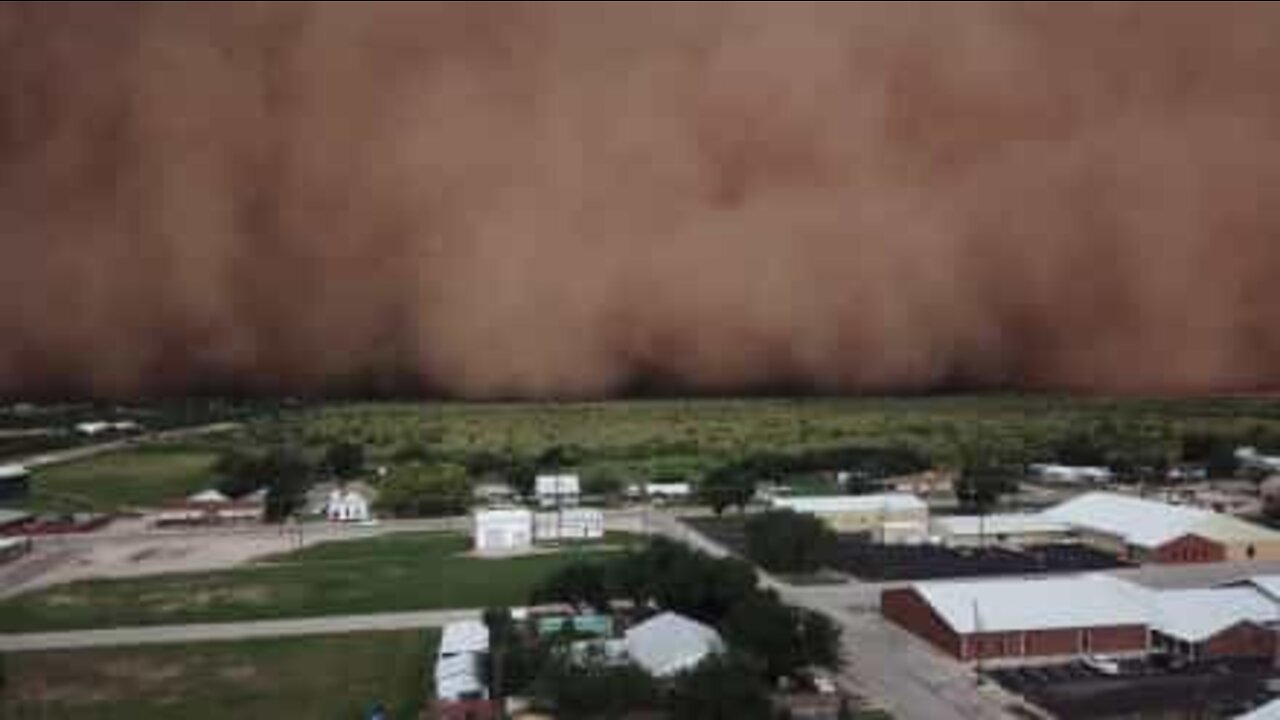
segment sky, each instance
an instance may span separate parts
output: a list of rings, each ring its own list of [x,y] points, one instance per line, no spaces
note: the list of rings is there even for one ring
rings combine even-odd
[[[1178,395],[1273,390],[1280,384],[1280,305],[1273,298],[1280,253],[1280,5],[1240,3],[251,3],[6,3],[0,10],[0,397],[131,396],[209,392],[316,394],[387,392],[467,398],[598,398],[637,393],[914,393],[976,388]]]

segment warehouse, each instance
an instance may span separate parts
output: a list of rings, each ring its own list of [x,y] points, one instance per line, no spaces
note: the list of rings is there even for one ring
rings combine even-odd
[[[1079,533],[1082,540],[1102,550],[1135,562],[1180,563],[1251,560],[1280,560],[1280,534],[1234,517],[1202,509],[1175,505],[1107,492],[1090,492],[1042,512],[1043,517],[1070,525]]]
[[[958,659],[967,660],[1001,658],[1034,658],[1091,653],[1122,654],[1145,654],[1148,649],[1148,610],[1121,586],[1123,582],[1100,574],[1067,578],[954,582],[925,582],[883,592],[881,606],[885,617]]]
[[[928,538],[928,505],[915,495],[901,493],[852,496],[775,497],[770,501],[773,508],[815,515],[839,533],[865,533],[876,541],[890,543],[919,542]]]
[[[882,615],[960,660],[1000,659],[1024,662],[1057,656],[1094,654],[1137,655],[1156,652],[1190,661],[1226,658],[1273,658],[1277,649],[1276,627],[1280,624],[1280,605],[1272,597],[1249,585],[1201,589],[1155,590],[1105,575],[1088,575],[1065,578],[921,583],[882,592]]]
[[[950,547],[974,547],[995,545],[1017,547],[1060,543],[1074,540],[1078,535],[1070,525],[1033,513],[1019,514],[997,514],[982,516],[951,516],[935,517],[931,522],[932,533],[943,544]]]

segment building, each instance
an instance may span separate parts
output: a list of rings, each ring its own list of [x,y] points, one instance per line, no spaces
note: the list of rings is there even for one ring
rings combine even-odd
[[[648,499],[670,501],[687,499],[692,496],[692,489],[689,483],[682,482],[678,483],[645,483],[644,488],[644,494]]]
[[[215,489],[207,489],[193,494],[181,501],[170,505],[160,510],[155,516],[155,522],[160,525],[207,524],[242,522],[253,522],[261,520],[265,511],[265,491],[258,491],[235,500]]]
[[[25,466],[17,464],[2,464],[0,468],[0,501],[21,498],[28,494],[30,487],[30,471]]]
[[[1260,454],[1255,447],[1240,447],[1235,450],[1234,454],[1236,459],[1243,468],[1269,473],[1280,472],[1280,456]]]
[[[533,545],[533,512],[522,508],[479,510],[473,515],[474,527],[474,547],[477,552],[506,553],[527,550]]]
[[[77,433],[90,437],[113,432],[121,433],[138,431],[142,427],[136,422],[131,420],[115,421],[89,421],[78,423],[73,427]]]
[[[1103,574],[1043,579],[1012,579],[921,583],[882,592],[882,615],[960,660],[995,659],[1010,662],[1033,662],[1076,655],[1141,655],[1157,653],[1190,661],[1226,658],[1275,658],[1280,607],[1276,600],[1250,584],[1198,589],[1156,590]]]
[[[1109,468],[1096,466],[1076,466],[1046,463],[1031,464],[1028,469],[1031,475],[1044,482],[1068,484],[1104,484],[1114,481],[1114,474]]]
[[[881,494],[849,496],[773,497],[769,504],[776,509],[787,509],[816,516],[839,533],[866,533],[877,541],[889,543],[925,541],[928,534],[928,506],[916,496],[903,493],[885,493]]]
[[[919,496],[936,495],[951,495],[954,491],[955,472],[946,470],[929,470],[918,473],[891,477],[879,482],[885,490],[900,493],[906,493]]]
[[[1089,492],[1040,513],[1043,517],[1068,524],[1074,528],[1083,541],[1099,549],[1133,561],[1163,563],[1187,563],[1248,560],[1280,560],[1280,534],[1237,518],[1203,509],[1175,505],[1108,492]]]
[[[579,477],[574,474],[552,474],[550,475],[538,475],[535,480],[535,496],[539,505],[544,508],[557,507],[569,507],[576,506],[580,501],[581,493]]]
[[[533,537],[536,542],[548,542],[564,540],[588,540],[604,538],[604,518],[601,509],[574,507],[554,512],[541,512],[534,515]]]
[[[2,508],[0,508],[0,536],[9,535],[20,531],[30,522],[34,519],[32,514],[25,511]]]
[[[372,518],[371,506],[376,494],[373,490],[363,483],[348,483],[337,486],[330,491],[325,507],[324,514],[327,519],[334,522],[369,522]]]
[[[485,482],[474,485],[472,492],[473,496],[477,501],[492,504],[499,504],[508,503],[514,500],[517,494],[516,490],[510,484],[499,482]]]
[[[445,720],[484,720],[498,715],[496,704],[490,701],[486,680],[485,664],[489,648],[489,634],[487,626],[478,619],[448,623],[443,630],[437,653],[434,671],[437,716]]]
[[[625,632],[625,641],[627,653],[631,660],[653,677],[666,678],[692,668],[708,656],[722,651],[724,646],[718,632],[713,628],[674,612],[664,612],[634,626]]]
[[[1067,542],[1076,539],[1077,534],[1069,524],[1048,518],[1036,513],[1019,514],[994,514],[982,516],[935,516],[931,522],[932,535],[948,547],[971,547],[995,545],[1016,547]]]

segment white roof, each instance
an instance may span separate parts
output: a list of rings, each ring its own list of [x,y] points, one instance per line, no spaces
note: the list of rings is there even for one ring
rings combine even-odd
[[[1280,538],[1280,534],[1251,524],[1237,518],[1202,509],[1175,505],[1108,492],[1089,492],[1071,499],[1042,513],[1044,517],[1122,538],[1129,544],[1146,548],[1155,548],[1186,534],[1196,534],[1209,539],[1236,541],[1240,540]]]
[[[1274,601],[1280,603],[1280,575],[1265,575],[1261,576],[1255,576],[1223,584],[1224,587],[1229,586],[1250,586],[1269,597]]]
[[[686,495],[691,493],[691,487],[689,483],[647,483],[644,491],[648,494],[663,494]]]
[[[535,482],[536,495],[541,496],[570,495],[580,493],[580,485],[578,476],[574,474],[562,474],[558,475],[537,475]]]
[[[438,658],[435,667],[435,688],[438,699],[455,700],[469,694],[483,695],[486,689],[479,677],[478,656],[473,653],[461,654]]]
[[[1106,625],[1146,625],[1148,613],[1143,604],[1131,594],[1123,581],[1102,575],[1083,575],[1071,577],[915,583],[914,587],[950,627],[961,633],[1090,627]]]
[[[983,516],[934,516],[933,526],[939,531],[950,536],[987,535],[1066,532],[1071,529],[1068,524],[1037,514],[994,514]]]
[[[440,642],[438,653],[441,657],[455,654],[487,652],[489,647],[489,632],[487,627],[481,620],[466,620],[449,623],[445,625]]]
[[[22,478],[29,475],[29,470],[25,466],[18,464],[4,464],[0,466],[0,480]]]
[[[1165,634],[1189,642],[1201,642],[1242,622],[1268,624],[1280,621],[1280,607],[1256,589],[1248,587],[1230,588],[1151,591],[1152,604],[1150,625]]]
[[[503,509],[497,509],[479,510],[475,512],[475,520],[477,524],[530,524],[532,520],[532,511],[522,508],[507,508]]]
[[[673,612],[664,612],[627,630],[625,636],[627,651],[631,659],[650,674],[656,677],[667,677],[696,665],[705,657],[722,649],[723,644],[716,630],[696,621]]]
[[[1234,720],[1280,720],[1280,697],[1265,704],[1246,714],[1237,716]]]
[[[196,503],[220,503],[229,501],[228,496],[215,489],[207,489],[188,496],[188,501]]]
[[[882,493],[884,494],[795,497],[774,497],[771,501],[771,506],[807,513],[880,512],[926,510],[927,504],[916,496],[908,493]]]
[[[6,550],[13,547],[27,544],[28,539],[24,537],[0,537],[0,550]]]

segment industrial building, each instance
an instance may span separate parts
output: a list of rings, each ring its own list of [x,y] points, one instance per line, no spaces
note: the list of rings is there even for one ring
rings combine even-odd
[[[915,495],[903,493],[885,493],[881,494],[847,496],[773,497],[769,502],[774,509],[785,509],[815,515],[839,533],[865,533],[876,541],[888,544],[920,542],[927,540],[929,512],[927,504]]]
[[[443,630],[437,653],[434,675],[437,715],[444,720],[478,720],[499,716],[496,704],[490,701],[486,679],[485,663],[490,645],[489,631],[486,625],[478,619],[448,623]]]
[[[1097,548],[1134,562],[1177,563],[1280,559],[1280,534],[1235,517],[1203,509],[1174,505],[1110,492],[1089,492],[1040,513],[1042,517],[1069,525],[1074,528],[1082,541]]]
[[[1280,622],[1280,603],[1251,584],[1188,590],[1156,590],[1101,574],[1057,578],[915,583],[908,587],[885,590],[880,600],[883,616],[960,660],[996,659],[1018,663],[1080,655],[1138,656],[1160,653],[1192,661],[1214,658],[1271,658],[1276,656],[1276,629]]]

